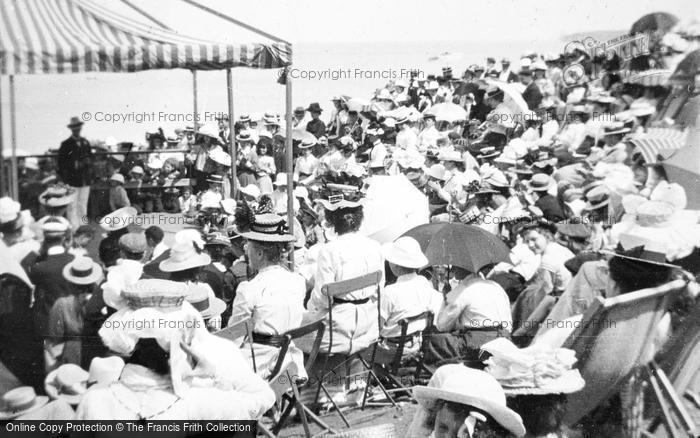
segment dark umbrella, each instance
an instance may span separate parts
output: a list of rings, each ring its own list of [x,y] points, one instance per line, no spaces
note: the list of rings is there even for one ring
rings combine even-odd
[[[654,12],[646,15],[637,20],[632,26],[630,33],[632,35],[639,33],[658,31],[662,33],[668,32],[679,21],[677,17],[669,13],[663,12]]]
[[[694,83],[696,75],[700,73],[700,49],[689,53],[677,66],[674,72],[669,79],[669,83],[676,85],[682,85],[682,86],[695,84]]]
[[[496,236],[476,226],[457,223],[433,223],[418,226],[406,232],[403,236],[409,236],[415,238],[428,259],[431,265],[450,265],[463,268],[474,274],[485,266],[509,260],[509,248]]]

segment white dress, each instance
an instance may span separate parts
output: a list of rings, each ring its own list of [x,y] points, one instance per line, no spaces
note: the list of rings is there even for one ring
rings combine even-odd
[[[252,280],[243,282],[239,285],[232,307],[232,315],[231,322],[235,322],[243,317],[251,317],[255,333],[266,335],[280,335],[290,330],[301,326],[304,312],[303,304],[306,290],[305,280],[300,274],[291,272],[281,266],[277,265],[262,269]],[[260,344],[254,344],[254,351],[257,374],[264,378],[268,377],[272,371],[278,359],[279,348]],[[298,373],[304,373],[303,353],[292,342],[285,360],[285,365],[292,361],[297,365]],[[240,347],[244,357],[248,360],[252,367],[251,351],[248,342]]]
[[[319,250],[314,288],[307,307],[308,311],[304,318],[306,323],[328,317],[328,297],[321,291],[324,285],[361,276],[376,271],[382,271],[381,287],[383,284],[384,263],[379,243],[355,232],[340,236],[334,240],[323,245]],[[370,299],[364,304],[341,303],[333,305],[333,326],[331,330],[326,330],[321,347],[321,352],[327,352],[329,345],[329,331],[333,333],[331,353],[354,353],[367,347],[378,339],[378,315],[375,286],[346,294],[341,299],[352,301]],[[310,345],[306,345],[301,348],[308,352]]]

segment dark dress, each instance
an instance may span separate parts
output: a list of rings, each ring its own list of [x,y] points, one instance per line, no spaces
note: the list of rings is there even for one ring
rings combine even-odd
[[[63,277],[63,268],[74,259],[74,256],[68,253],[49,255],[44,260],[37,263],[32,267],[29,276],[35,287],[35,301],[33,306],[35,315],[38,333],[42,336],[46,335],[47,331],[49,313],[55,302],[60,297],[72,295],[74,292],[74,286]]]
[[[64,183],[74,187],[83,187],[90,184],[91,176],[90,165],[92,154],[89,143],[84,137],[74,138],[72,136],[61,143],[58,153],[58,173]]]

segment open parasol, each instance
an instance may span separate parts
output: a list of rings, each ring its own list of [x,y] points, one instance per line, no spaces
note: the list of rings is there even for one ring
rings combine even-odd
[[[316,137],[311,133],[307,131],[304,129],[294,129],[292,132],[292,138],[293,140],[302,142],[306,140],[310,142],[316,143],[317,141]]]
[[[678,23],[679,19],[670,13],[662,12],[655,12],[643,16],[634,23],[631,28],[629,33],[632,35],[639,33],[658,31],[664,33],[668,31]]]
[[[458,105],[451,103],[445,102],[447,103],[440,103],[435,105],[430,108],[429,112],[434,115],[437,121],[446,121],[452,123],[458,121],[462,121],[466,120],[467,115],[466,110]]]
[[[507,83],[502,81],[486,78],[484,80],[487,85],[496,87],[504,92],[504,104],[515,114],[525,114],[530,112],[529,108],[523,97],[518,84],[512,83]]]
[[[448,265],[461,267],[473,273],[477,272],[485,266],[502,262],[509,261],[509,249],[497,236],[476,226],[459,223],[432,223],[418,226],[408,231],[403,235],[412,237],[417,240],[431,265]]]

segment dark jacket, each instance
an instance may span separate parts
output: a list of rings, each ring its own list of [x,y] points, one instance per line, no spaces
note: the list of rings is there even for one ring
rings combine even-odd
[[[537,86],[534,81],[527,85],[527,86],[521,95],[527,104],[530,110],[534,110],[538,108],[543,98],[542,94],[538,86]]]
[[[551,195],[546,195],[541,197],[535,202],[535,206],[539,208],[543,213],[543,217],[548,220],[554,222],[559,222],[567,219],[566,213],[563,207],[557,198]]]
[[[77,139],[71,137],[62,142],[58,152],[58,173],[64,183],[76,187],[81,187],[91,184],[91,179],[90,164],[92,156],[89,142],[85,138],[81,137]]]
[[[307,124],[306,130],[311,133],[317,138],[319,138],[326,135],[326,127],[324,122],[319,119],[317,120],[312,120],[309,122]]]
[[[71,295],[75,292],[74,286],[63,277],[63,268],[74,259],[74,255],[67,253],[46,256],[46,259],[35,264],[31,269],[29,277],[35,286],[35,300],[34,304],[35,314],[37,318],[37,330],[40,335],[45,335],[47,327],[49,313],[54,303],[59,297]]]

